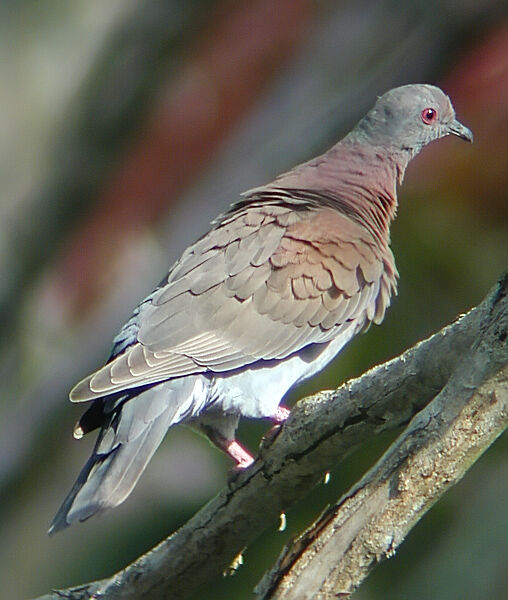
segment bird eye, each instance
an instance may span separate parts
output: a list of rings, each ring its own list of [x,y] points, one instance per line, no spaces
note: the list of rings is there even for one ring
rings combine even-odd
[[[421,114],[422,119],[424,123],[429,125],[435,122],[437,118],[437,112],[435,109],[428,107],[423,110]]]

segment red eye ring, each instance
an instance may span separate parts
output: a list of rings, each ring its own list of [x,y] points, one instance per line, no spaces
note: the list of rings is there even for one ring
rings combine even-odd
[[[427,108],[426,108],[422,111],[421,116],[423,122],[428,125],[432,124],[436,121],[437,117],[437,111],[433,108],[429,107]]]

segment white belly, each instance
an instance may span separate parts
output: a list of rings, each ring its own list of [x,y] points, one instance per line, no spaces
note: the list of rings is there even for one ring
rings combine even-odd
[[[269,417],[274,414],[282,398],[292,386],[310,377],[324,368],[340,351],[356,332],[353,323],[349,328],[345,329],[338,337],[326,344],[315,344],[304,350],[291,356],[284,360],[260,362],[260,366],[247,367],[239,372],[221,374],[213,378],[211,394],[214,400],[214,407],[227,413],[234,413],[253,418]]]

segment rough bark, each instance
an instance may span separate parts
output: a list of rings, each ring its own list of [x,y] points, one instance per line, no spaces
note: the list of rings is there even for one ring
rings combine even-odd
[[[508,426],[508,346],[506,342],[508,323],[506,309],[490,322],[436,398],[414,417],[407,428],[372,469],[334,506],[329,509],[297,540],[284,549],[275,566],[258,587],[258,599],[274,598],[288,600],[347,598],[356,590],[372,568],[382,559],[391,557],[412,527],[449,488],[460,480],[475,461]]]
[[[283,555],[273,573],[259,586],[260,597],[301,598],[310,596],[278,596],[298,585],[307,593],[305,561],[315,557],[313,542],[318,546],[328,540],[337,543],[324,574],[307,578],[318,598],[326,598],[343,591],[347,595],[356,588],[376,561],[394,550],[417,520],[446,489],[460,478],[507,424],[506,366],[508,362],[508,277],[507,273],[482,303],[447,327],[403,354],[332,391],[324,392],[300,401],[288,421],[273,441],[262,446],[258,460],[234,480],[180,529],[149,552],[109,579],[46,595],[39,600],[62,598],[77,599],[93,597],[110,599],[185,598],[225,570],[242,549],[270,525],[275,525],[279,514],[311,488],[350,449],[373,435],[405,425],[416,415],[408,428],[373,469],[339,503],[334,513],[326,513],[322,521],[303,538],[303,543]],[[286,588],[283,584],[291,575],[284,576],[293,563],[296,579]],[[345,527],[339,535],[332,536],[338,526]],[[344,535],[349,536],[350,544],[343,544]],[[302,554],[308,545],[309,554]]]

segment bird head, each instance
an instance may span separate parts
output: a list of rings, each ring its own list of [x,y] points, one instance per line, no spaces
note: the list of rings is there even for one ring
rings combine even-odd
[[[353,131],[353,138],[363,139],[377,146],[383,146],[395,152],[400,151],[407,153],[411,157],[418,153],[422,147],[434,140],[450,135],[455,135],[469,142],[473,142],[473,135],[471,131],[456,119],[454,109],[448,96],[439,88],[431,85],[423,84],[411,84],[395,88],[380,96],[375,105],[358,124]]]

